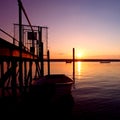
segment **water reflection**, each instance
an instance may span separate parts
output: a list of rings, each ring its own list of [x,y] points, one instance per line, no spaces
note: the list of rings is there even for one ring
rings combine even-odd
[[[77,72],[77,75],[80,76],[81,74],[82,63],[81,62],[77,62],[77,67],[76,65],[77,70],[76,68]]]

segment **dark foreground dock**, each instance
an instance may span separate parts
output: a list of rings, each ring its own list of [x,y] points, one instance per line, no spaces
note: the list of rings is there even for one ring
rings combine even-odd
[[[45,76],[44,78],[37,80],[33,80],[33,82],[30,88],[29,87],[29,92],[26,93],[21,96],[14,97],[10,96],[2,97],[0,99],[0,109],[1,117],[6,118],[15,118],[26,119],[30,118],[37,119],[43,119],[52,118],[56,119],[63,118],[67,118],[72,116],[72,110],[74,103],[74,102],[73,98],[71,94],[71,90],[73,82],[72,79],[71,79],[64,75],[52,75],[48,76]]]
[[[33,96],[29,95],[28,96],[24,96],[24,98],[17,100],[11,97],[2,99],[0,101],[0,109],[1,119],[4,118],[4,119],[8,118],[20,119],[30,119],[30,118],[35,120],[36,119],[61,119],[86,120],[119,120],[120,118],[119,110],[120,106],[119,104],[118,104],[111,106],[111,104],[106,104],[106,110],[105,108],[102,112],[101,108],[98,108],[101,106],[97,106],[97,101],[100,105],[100,100],[94,101],[81,101],[81,103],[80,103],[74,100],[76,99],[74,95],[75,95],[74,92],[71,94],[67,94],[60,97],[59,98],[59,99],[55,96],[51,94],[52,95],[48,94],[47,96],[44,94],[39,95],[37,94]]]

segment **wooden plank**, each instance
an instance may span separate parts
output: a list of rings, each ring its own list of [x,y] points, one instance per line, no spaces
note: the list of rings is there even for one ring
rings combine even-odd
[[[17,46],[4,40],[1,38],[0,39],[0,56],[1,56],[5,57],[3,56],[14,57],[20,57],[20,48]],[[39,58],[35,55],[34,55],[28,51],[27,52],[24,48],[22,51],[22,58],[27,58],[31,59],[35,58],[33,59],[37,59]]]

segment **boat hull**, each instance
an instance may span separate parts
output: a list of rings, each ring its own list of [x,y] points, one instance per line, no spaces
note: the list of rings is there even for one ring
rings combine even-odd
[[[54,74],[50,75],[47,75],[42,78],[39,79],[34,81],[32,84],[31,88],[31,92],[35,95],[36,93],[38,94],[42,94],[50,96],[51,95],[60,96],[68,94],[71,94],[72,84],[73,86],[73,80],[65,75],[61,74]]]

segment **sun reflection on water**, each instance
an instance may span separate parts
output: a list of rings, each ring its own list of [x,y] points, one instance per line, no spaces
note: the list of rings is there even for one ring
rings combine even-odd
[[[79,75],[80,77],[81,73],[82,63],[81,62],[77,62],[77,67],[76,65],[77,71],[77,75]]]

